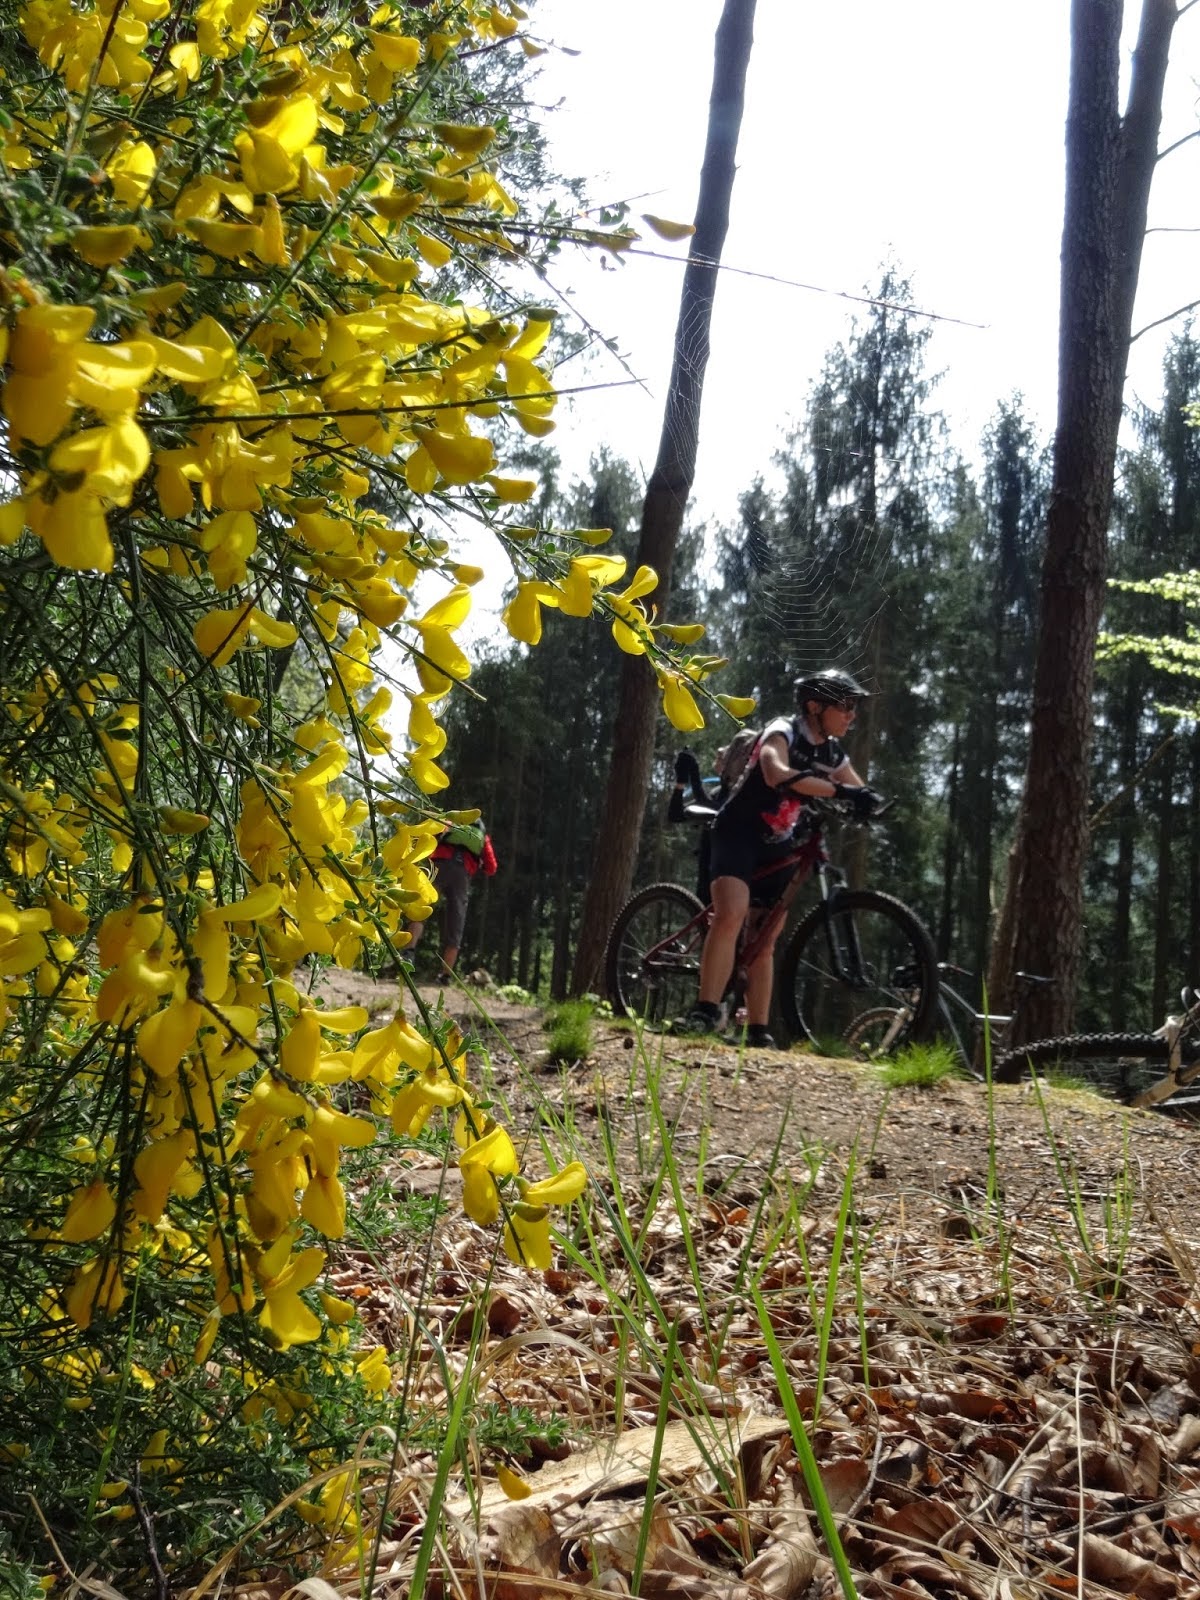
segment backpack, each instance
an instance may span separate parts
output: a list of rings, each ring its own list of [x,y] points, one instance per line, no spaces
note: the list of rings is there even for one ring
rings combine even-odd
[[[472,823],[462,823],[448,829],[442,836],[442,842],[452,847],[466,850],[475,855],[479,855],[483,852],[486,835],[482,819]]]
[[[720,775],[721,779],[720,804],[724,803],[740,786],[745,777],[750,757],[763,732],[762,728],[742,726],[736,733],[726,748]]]

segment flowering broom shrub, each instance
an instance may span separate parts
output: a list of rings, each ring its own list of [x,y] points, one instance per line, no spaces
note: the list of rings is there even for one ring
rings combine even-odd
[[[442,826],[439,703],[471,670],[457,637],[481,573],[454,558],[456,517],[485,520],[516,581],[503,619],[515,638],[537,643],[543,607],[609,615],[618,646],[649,657],[677,727],[700,725],[695,692],[719,662],[687,651],[702,630],[662,625],[649,607],[656,576],[598,553],[603,531],[562,534],[520,525],[534,483],[504,475],[505,441],[552,430],[551,314],[520,297],[530,232],[505,233],[518,208],[502,180],[505,127],[456,110],[474,53],[526,49],[520,8],[502,0],[386,0],[378,9],[233,0],[0,0],[5,43],[0,91],[0,697],[0,1278],[0,1504],[19,1505],[25,1489],[47,1502],[65,1549],[85,1556],[108,1528],[110,1565],[188,1566],[370,1423],[393,1383],[385,1352],[356,1347],[352,1306],[321,1290],[329,1242],[346,1232],[345,1160],[380,1136],[414,1138],[435,1112],[451,1119],[468,1213],[530,1267],[549,1264],[551,1210],[582,1191],[579,1166],[529,1182],[508,1134],[475,1105],[462,1046],[396,1014],[372,1029],[362,1008],[320,1009],[295,972],[316,957],[353,968],[370,948],[398,956],[435,901],[425,864]],[[336,1478],[304,1510],[302,1527],[353,1544],[352,1496]],[[33,1510],[0,1525],[0,1538],[39,1549]]]

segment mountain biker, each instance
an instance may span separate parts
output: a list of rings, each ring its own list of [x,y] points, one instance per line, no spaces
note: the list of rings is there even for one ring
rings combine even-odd
[[[791,866],[757,878],[756,873],[789,855],[806,819],[808,797],[835,797],[850,803],[856,816],[867,818],[881,805],[881,796],[864,784],[841,744],[868,692],[845,670],[834,667],[795,680],[796,714],[769,722],[750,754],[741,778],[720,809],[712,827],[711,860],[713,918],[701,954],[699,996],[695,1008],[677,1026],[681,1033],[712,1033],[720,1023],[720,1001],[734,968],[738,936],[752,906],[774,906],[791,876]],[[772,996],[774,936],[746,973],[747,1046],[775,1048],[767,1025]]]

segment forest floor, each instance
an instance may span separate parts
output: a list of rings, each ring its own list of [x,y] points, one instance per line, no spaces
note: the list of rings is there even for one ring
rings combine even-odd
[[[481,1449],[474,1507],[460,1478],[447,1486],[441,1572],[451,1588],[520,1600],[577,1589],[746,1600],[836,1593],[833,1549],[807,1511],[811,1502],[751,1290],[757,1288],[786,1372],[785,1386],[806,1421],[847,1560],[860,1595],[1019,1596],[1036,1593],[1200,1595],[1200,1126],[1119,1107],[1082,1091],[996,1088],[960,1080],[888,1092],[870,1067],[801,1054],[647,1036],[598,1018],[587,1059],[564,1066],[549,1061],[541,1012],[468,987],[421,992],[456,1019],[471,1049],[473,1078],[487,1088],[532,1177],[574,1157],[588,1164],[596,1198],[545,1274],[516,1269],[454,1203],[455,1171],[427,1153],[396,1159],[395,1192],[447,1196],[434,1241],[399,1238],[383,1272],[347,1251],[338,1268],[382,1343],[405,1350],[417,1292],[430,1345],[453,1349],[455,1375],[472,1380],[474,1407],[518,1408],[565,1433],[562,1446],[533,1437],[506,1455],[533,1492],[511,1500],[492,1475],[500,1461]],[[405,1594],[429,1504],[431,1468],[414,1457],[385,1528],[373,1593]],[[384,1012],[397,991],[337,974],[327,1004],[354,998]],[[430,1361],[424,1394],[432,1404],[444,1380]]]

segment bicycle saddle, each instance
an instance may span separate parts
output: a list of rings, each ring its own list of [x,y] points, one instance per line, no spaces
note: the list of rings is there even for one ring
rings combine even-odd
[[[697,823],[705,823],[710,822],[717,816],[717,807],[710,805],[703,805],[696,802],[688,802],[684,807],[684,816],[687,821]]]

